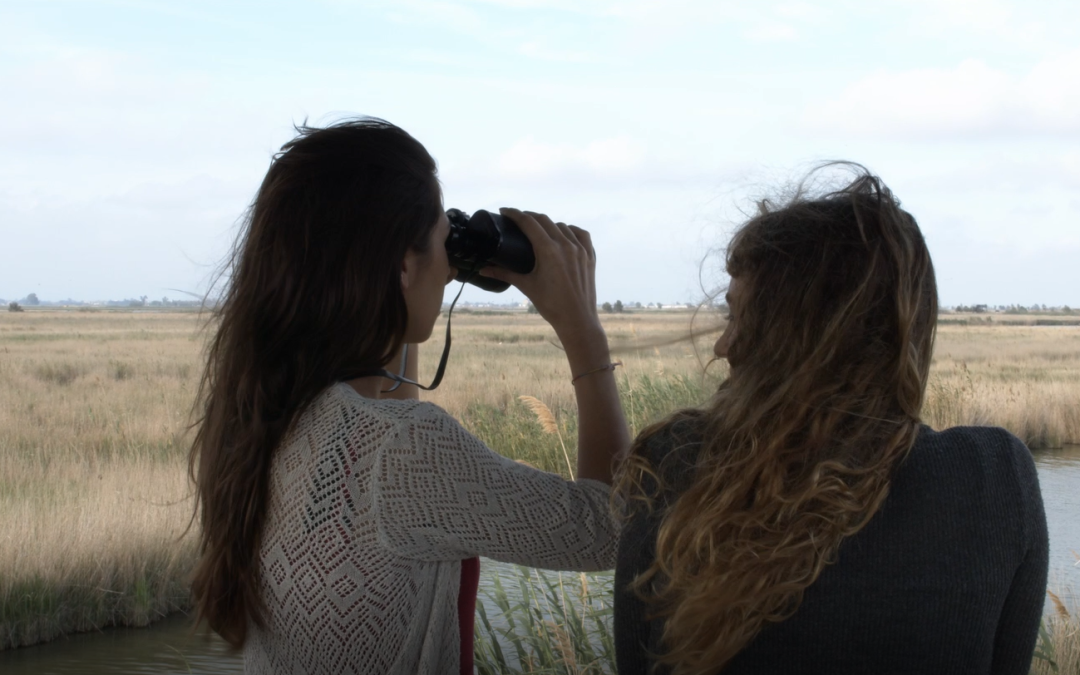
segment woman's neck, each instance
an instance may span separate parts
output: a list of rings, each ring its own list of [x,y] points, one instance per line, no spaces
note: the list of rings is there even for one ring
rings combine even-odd
[[[368,376],[345,381],[351,387],[360,395],[366,398],[375,399],[381,398],[381,393],[384,381],[383,377],[377,376]]]

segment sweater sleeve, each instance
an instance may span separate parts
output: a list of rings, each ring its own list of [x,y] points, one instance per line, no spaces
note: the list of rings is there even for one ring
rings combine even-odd
[[[380,543],[402,557],[430,561],[463,559],[479,555],[501,561],[556,570],[600,570],[613,568],[617,548],[618,528],[609,505],[609,486],[593,480],[568,481],[556,475],[533,469],[496,454],[459,425],[456,420],[433,404],[421,404],[402,422],[379,451],[372,477],[372,499]]]
[[[1014,574],[999,620],[995,637],[992,672],[996,675],[1025,674],[1029,672],[1045,598],[1048,571],[1049,543],[1046,519],[1035,466],[1029,450],[1018,438],[1008,435],[1009,455],[1014,467],[1019,489],[1018,500],[1023,519],[1023,530],[1026,547],[1019,565]]]

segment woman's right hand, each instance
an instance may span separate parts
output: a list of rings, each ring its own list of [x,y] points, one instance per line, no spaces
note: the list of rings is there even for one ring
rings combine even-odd
[[[513,284],[527,296],[542,317],[550,323],[564,343],[582,332],[602,331],[596,309],[595,272],[595,252],[588,232],[575,226],[555,222],[544,214],[502,207],[499,213],[515,222],[528,238],[534,250],[536,261],[534,269],[526,274],[518,274],[502,268],[490,267],[481,270],[482,275]]]
[[[486,268],[480,273],[514,285],[530,299],[538,311],[554,328],[566,352],[578,406],[578,469],[576,477],[597,480],[611,485],[614,465],[630,448],[629,433],[620,403],[608,344],[596,310],[595,274],[595,254],[588,231],[554,222],[545,215],[505,208],[499,212],[514,221],[531,241],[537,263],[529,274],[517,274],[501,268]]]

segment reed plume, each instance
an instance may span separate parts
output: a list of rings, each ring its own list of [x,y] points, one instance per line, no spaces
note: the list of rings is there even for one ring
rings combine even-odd
[[[1051,600],[1059,617],[1067,622],[1071,617],[1069,612],[1065,605],[1059,596],[1050,590],[1046,590],[1047,594]]]
[[[575,480],[573,469],[569,458],[567,449],[560,432],[556,418],[554,414],[547,405],[537,398],[529,395],[521,395],[517,398],[522,401],[534,414],[545,433],[554,434],[558,439],[563,452],[569,474],[572,480]]]
[[[553,413],[547,405],[535,397],[527,395],[522,395],[518,397],[530,410],[536,417],[543,430],[547,433],[559,435],[557,422]]]

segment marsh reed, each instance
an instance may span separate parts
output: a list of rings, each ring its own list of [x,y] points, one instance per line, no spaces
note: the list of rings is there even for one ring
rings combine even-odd
[[[568,675],[615,673],[615,650],[610,625],[612,610],[612,575],[606,574],[562,573],[518,567],[508,574],[497,569],[486,573],[493,587],[490,591],[481,591],[477,606],[475,652],[475,664],[479,675],[513,673],[545,673]]]
[[[185,475],[189,413],[199,372],[203,339],[197,314],[28,311],[0,316],[0,649],[49,640],[65,633],[114,625],[142,625],[188,604],[185,581],[194,556],[192,537],[183,535],[191,516],[191,490]],[[446,381],[429,399],[446,408],[497,452],[567,477],[576,457],[576,413],[568,369],[550,328],[534,315],[518,314],[492,315],[466,312],[455,318],[454,353]],[[931,425],[994,424],[1005,426],[1036,448],[1080,440],[1080,327],[990,326],[942,326],[926,413]],[[714,334],[693,342],[650,346],[689,329],[689,313],[654,313],[602,315],[612,345],[626,365],[617,372],[627,416],[634,433],[675,408],[702,403],[726,374],[723,363],[715,363],[703,374]],[[430,377],[440,342],[423,347],[421,376]],[[548,410],[547,431],[521,396],[532,397]],[[551,591],[541,579],[536,593]]]

